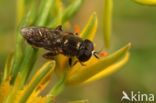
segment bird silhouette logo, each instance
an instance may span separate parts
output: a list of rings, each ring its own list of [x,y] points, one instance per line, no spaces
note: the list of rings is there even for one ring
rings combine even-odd
[[[121,92],[123,93],[123,98],[122,96],[121,101],[124,99],[131,101],[129,97],[125,91]]]

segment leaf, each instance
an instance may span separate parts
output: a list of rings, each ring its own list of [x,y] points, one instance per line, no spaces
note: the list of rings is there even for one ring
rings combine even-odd
[[[80,66],[75,66],[70,72],[68,75],[67,79],[67,83],[70,85],[73,85],[80,84],[94,76],[104,70],[108,67],[114,64],[115,63],[123,56],[127,53],[130,47],[130,44],[129,44],[124,47],[120,49],[111,55],[101,59],[102,60],[97,60],[94,58],[93,58],[85,64],[88,65],[83,67],[81,66],[79,69],[78,67]],[[77,69],[74,69],[75,68]]]
[[[16,24],[17,26],[21,21],[25,14],[26,9],[25,4],[25,0],[18,0],[16,1],[17,5],[16,3],[17,16],[16,19],[17,17]]]
[[[57,0],[56,3],[56,9],[55,7],[56,11],[56,15],[54,19],[52,20],[50,20],[49,24],[48,22],[48,27],[51,28],[55,28],[57,26],[62,24],[62,20],[63,10],[63,5],[61,1],[59,0]]]
[[[76,0],[66,8],[63,14],[62,23],[63,24],[77,13],[84,0]]]
[[[53,11],[55,6],[56,0],[42,0],[39,11],[38,17],[35,24],[37,25],[35,26],[45,26],[47,20],[49,15],[51,14],[49,13]]]
[[[104,19],[103,20],[103,25],[104,37],[105,47],[108,48],[110,47],[111,34],[112,28],[112,20],[113,6],[113,0],[104,0],[104,9],[103,13],[104,17],[103,15]]]
[[[7,80],[10,74],[12,66],[13,60],[14,52],[11,52],[8,57],[5,65],[3,78],[3,82]]]
[[[13,77],[12,81],[11,82],[12,85],[19,71],[21,63],[23,58],[23,53],[24,55],[23,50],[23,37],[21,35],[21,31],[20,33],[21,28],[25,27],[27,25],[32,25],[33,21],[34,23],[35,16],[34,18],[35,14],[35,6],[34,2],[30,2],[32,3],[31,6],[31,10],[26,13],[28,14],[26,14],[21,22],[18,27],[18,30],[16,38],[17,39],[16,42],[16,47],[14,61],[12,69],[11,74]]]
[[[150,6],[156,6],[156,0],[131,0],[139,4]]]
[[[93,13],[90,18],[87,24],[82,31],[82,34],[81,32],[80,37],[83,37],[81,38],[86,39],[93,40],[97,29],[97,18],[96,13]]]
[[[24,51],[24,58],[19,68],[19,71],[21,71],[22,81],[21,86],[22,88],[25,83],[36,61],[39,54],[39,49],[37,48],[31,48],[33,47],[28,44],[27,43]],[[39,14],[37,19],[35,23],[36,26],[45,26],[45,24],[48,18],[48,16],[53,9],[55,5],[56,0],[44,0],[45,3],[41,6],[43,6],[43,9],[39,9],[42,11],[38,12],[41,14]]]

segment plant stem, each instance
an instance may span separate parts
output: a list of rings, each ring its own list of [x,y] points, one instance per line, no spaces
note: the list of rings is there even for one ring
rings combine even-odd
[[[24,58],[19,71],[21,72],[21,78],[22,76],[20,86],[22,88],[24,85],[28,77],[28,76],[30,73],[35,63],[35,61],[36,61],[39,54],[39,53],[38,49],[34,48],[32,48],[32,47],[28,45],[25,49],[27,50],[25,51],[29,51],[29,52],[26,52],[25,56],[24,54]],[[31,52],[32,53],[28,53],[30,52]]]
[[[48,94],[53,96],[56,97],[58,95],[62,92],[66,85],[64,81],[65,81],[65,76],[63,76],[54,86],[50,91]],[[54,99],[49,96],[47,99],[46,103],[49,103]]]
[[[104,0],[104,11],[103,12],[104,16],[102,17],[104,17],[103,22],[103,26],[104,36],[104,40],[105,44],[104,42],[106,48],[109,49],[110,48],[110,44],[112,29],[112,21],[113,7],[113,0]]]
[[[37,48],[33,48],[29,45],[27,43],[24,51],[24,57],[22,62],[19,68],[19,69],[21,73],[22,81],[20,87],[21,85],[21,89],[25,83],[26,82],[29,75],[36,61],[40,51],[41,50]],[[45,26],[46,20],[47,22],[47,18],[50,13],[53,9],[52,8],[54,7],[55,3],[56,0],[44,0],[44,4],[43,2],[40,6],[44,6],[40,8],[43,8],[41,9],[40,9],[37,20],[35,20],[35,22],[31,25],[40,26]],[[36,15],[35,17],[37,17]]]

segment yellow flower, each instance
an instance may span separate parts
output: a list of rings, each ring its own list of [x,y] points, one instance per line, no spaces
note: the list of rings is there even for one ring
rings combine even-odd
[[[128,51],[130,47],[130,42],[129,44],[110,55],[106,57],[102,57],[99,59],[93,57],[84,64],[87,66],[83,66],[79,63],[72,67],[69,67],[68,62],[68,57],[62,56],[64,55],[59,55],[57,59],[56,60],[56,65],[57,67],[55,69],[55,61],[50,61],[48,62],[39,69],[34,75],[29,83],[23,87],[23,84],[21,80],[22,79],[20,73],[18,73],[18,75],[13,85],[10,85],[8,78],[9,78],[9,74],[10,68],[12,65],[13,54],[11,54],[8,58],[6,65],[6,71],[3,80],[2,84],[0,86],[0,103],[49,103],[52,99],[52,97],[54,97],[58,95],[64,88],[64,87],[69,86],[85,84],[96,80],[101,78],[107,76],[116,71],[128,61],[129,55]],[[80,38],[92,40],[94,39],[97,27],[97,22],[98,24],[96,13],[93,13],[90,18],[87,24],[80,34]],[[50,91],[47,96],[42,97],[38,95],[49,82],[50,81],[52,77],[52,73],[54,69],[54,67],[59,78],[58,83],[55,84],[55,85]]]
[[[129,55],[128,51],[130,47],[130,44],[129,44],[114,53],[106,57],[105,57],[98,59],[94,57],[93,57],[88,61],[84,64],[87,66],[83,66],[79,63],[78,63],[74,66],[71,69],[68,64],[68,58],[62,55],[59,56],[56,60],[56,65],[57,67],[55,69],[55,61],[50,61],[48,62],[39,69],[32,78],[30,82],[22,88],[23,86],[21,83],[20,73],[18,73],[18,75],[13,85],[10,85],[8,78],[9,78],[9,75],[4,75],[4,78],[2,83],[0,86],[0,103],[49,103],[52,99],[52,97],[54,97],[58,95],[66,86],[70,86],[84,84],[88,83],[106,76],[116,71],[123,65],[128,61]],[[89,20],[87,24],[80,35],[80,38],[93,40],[94,38],[97,27],[97,17],[95,13],[93,13]],[[54,69],[54,67],[59,79],[59,81],[55,85],[50,91],[47,96],[42,97],[38,95],[49,82],[52,77],[52,73]],[[8,59],[6,65],[7,70],[5,74],[7,74],[10,70],[9,68],[11,67],[13,54],[11,54]]]
[[[50,80],[52,76],[52,73],[55,67],[55,62],[53,61],[49,61],[51,62],[48,62],[41,67],[38,71],[32,78],[30,82],[26,85],[25,85],[24,89],[20,89],[20,73],[18,73],[18,75],[14,83],[14,85],[11,85],[9,80],[4,81],[1,85],[0,83],[0,103],[45,103],[47,97],[46,96],[42,97],[37,95],[44,89],[40,87],[39,88],[39,83],[40,85],[41,83],[44,88],[48,83]]]

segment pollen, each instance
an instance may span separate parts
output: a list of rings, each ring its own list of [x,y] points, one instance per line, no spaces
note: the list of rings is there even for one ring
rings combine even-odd
[[[101,52],[99,55],[99,57],[108,56],[108,53],[106,52]]]
[[[80,31],[80,29],[78,25],[73,26],[75,27],[75,33],[79,33]]]

